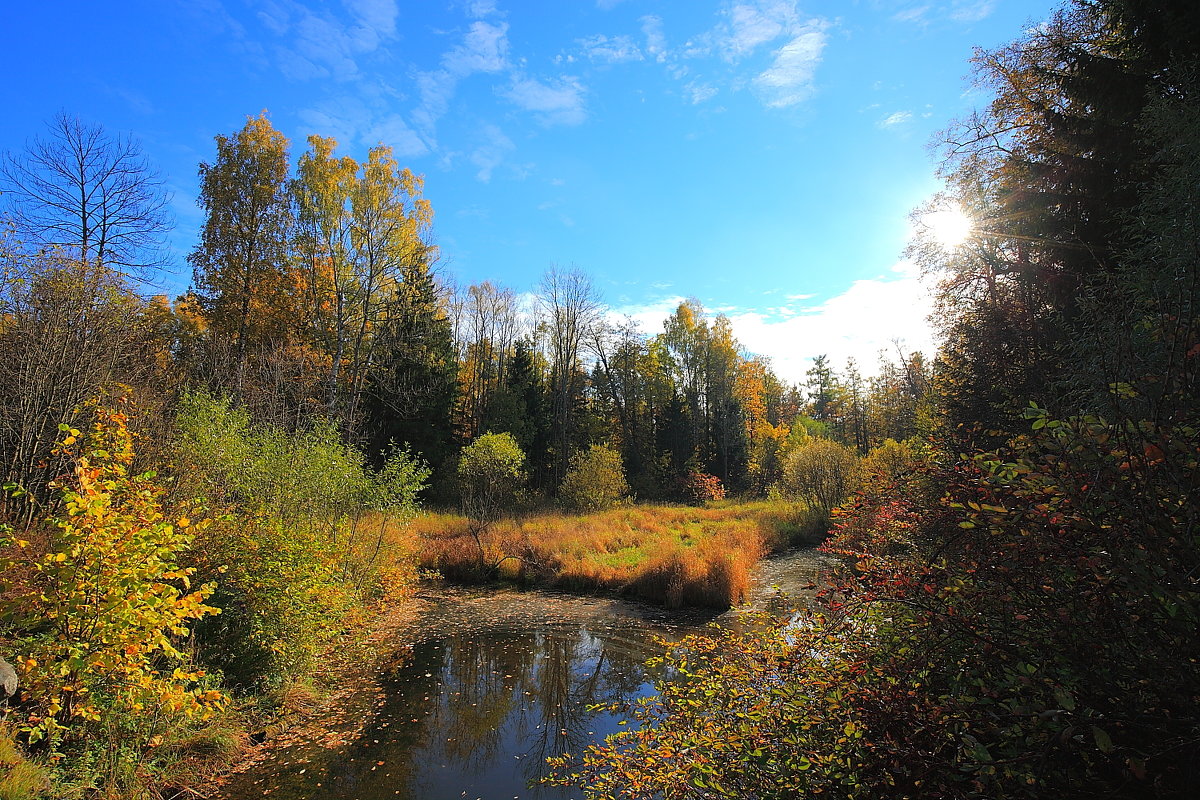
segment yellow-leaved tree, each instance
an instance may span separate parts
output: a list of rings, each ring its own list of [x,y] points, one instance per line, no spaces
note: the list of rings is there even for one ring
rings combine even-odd
[[[97,407],[93,427],[85,435],[64,425],[60,448],[69,450],[81,442],[70,476],[59,481],[60,513],[45,524],[45,546],[34,546],[6,530],[0,538],[0,550],[19,554],[1,565],[6,573],[25,578],[8,594],[2,611],[18,633],[16,662],[21,682],[20,727],[32,743],[45,739],[54,747],[103,731],[121,730],[124,746],[149,746],[183,718],[204,718],[224,706],[224,694],[207,686],[203,672],[195,669],[180,646],[192,622],[219,610],[205,604],[214,586],[191,587],[191,569],[179,567],[177,557],[192,541],[192,532],[203,525],[184,518],[165,520],[159,501],[162,492],[152,473],[130,475],[134,448],[124,412]]]

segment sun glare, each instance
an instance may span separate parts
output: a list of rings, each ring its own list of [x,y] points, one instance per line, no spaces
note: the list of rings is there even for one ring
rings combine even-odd
[[[957,206],[953,207],[930,213],[924,219],[925,224],[935,240],[945,249],[950,250],[958,247],[971,235],[973,228],[973,220]]]

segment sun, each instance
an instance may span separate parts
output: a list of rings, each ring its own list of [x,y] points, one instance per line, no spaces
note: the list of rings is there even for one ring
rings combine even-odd
[[[972,219],[957,205],[924,215],[923,223],[934,239],[946,250],[952,250],[963,244],[972,233],[974,225]]]

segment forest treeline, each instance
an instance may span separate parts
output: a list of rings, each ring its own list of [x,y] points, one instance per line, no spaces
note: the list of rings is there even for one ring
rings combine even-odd
[[[689,471],[715,475],[728,490],[763,492],[778,479],[785,441],[814,431],[865,452],[889,438],[900,440],[930,428],[930,366],[919,353],[885,353],[870,379],[851,361],[840,373],[819,356],[802,386],[781,382],[767,361],[742,350],[726,317],[708,315],[697,300],[684,301],[665,321],[661,331],[646,332],[607,309],[592,281],[582,270],[551,268],[534,291],[523,293],[488,282],[458,288],[438,281],[430,204],[422,197],[422,179],[397,164],[387,146],[373,147],[364,163],[336,153],[335,141],[314,135],[293,165],[288,142],[263,114],[233,134],[216,137],[216,158],[200,166],[203,226],[192,254],[193,286],[178,298],[137,295],[161,265],[153,246],[167,230],[160,187],[132,143],[70,118],[54,120],[49,135],[7,161],[6,307],[13,323],[6,339],[7,365],[4,479],[37,494],[63,467],[53,455],[55,425],[76,421],[82,402],[119,383],[168,419],[185,387],[229,399],[259,425],[297,433],[325,421],[378,465],[391,445],[406,446],[435,470],[430,495],[446,503],[455,499],[454,467],[458,450],[485,432],[511,432],[528,457],[531,491],[554,498],[574,454],[600,442],[617,448],[635,495],[648,499],[679,499]],[[127,151],[125,176],[144,196],[123,197],[116,212],[108,207],[107,163]],[[126,236],[133,219],[139,237]]]
[[[917,237],[910,255],[941,280],[937,318],[943,339],[932,374],[936,425],[928,450],[888,476],[870,476],[840,510],[824,549],[845,562],[810,612],[782,628],[764,620],[761,630],[684,640],[666,660],[690,679],[660,682],[655,700],[623,710],[641,724],[574,759],[559,759],[557,781],[578,786],[587,797],[1090,798],[1187,798],[1200,786],[1200,515],[1200,57],[1200,6],[1192,2],[1074,0],[1003,48],[975,53],[975,81],[991,102],[938,137],[947,191],[913,216],[920,228],[936,212],[957,204],[973,219],[972,233],[958,248],[942,245],[932,229]]]

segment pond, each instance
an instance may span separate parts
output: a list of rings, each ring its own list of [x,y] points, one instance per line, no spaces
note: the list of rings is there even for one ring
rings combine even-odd
[[[219,796],[231,800],[267,797],[285,800],[307,800],[311,798],[458,800],[553,799],[579,797],[579,791],[530,785],[543,774],[547,756],[576,752],[618,730],[620,718],[592,706],[633,700],[651,692],[656,673],[644,663],[662,650],[655,637],[675,640],[712,622],[732,624],[738,613],[673,612],[634,603],[545,592],[446,589],[438,593],[416,625],[410,652],[399,667],[379,677],[376,702],[351,738],[298,743],[228,780]],[[750,606],[780,612],[789,608],[772,586],[802,600],[806,584],[814,582],[823,559],[813,551],[799,551],[761,563]]]

